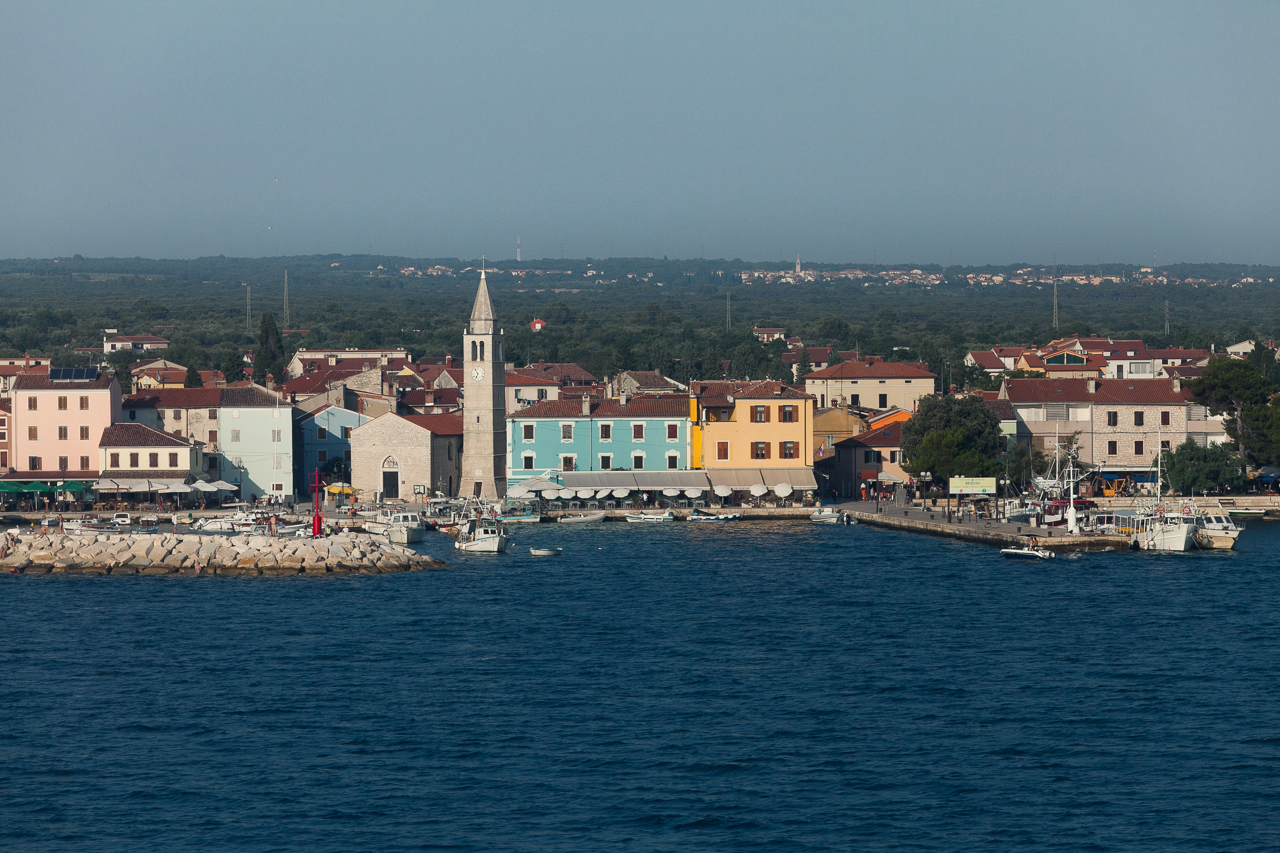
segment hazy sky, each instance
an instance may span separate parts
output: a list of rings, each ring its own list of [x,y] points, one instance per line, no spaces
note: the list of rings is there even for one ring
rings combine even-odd
[[[57,3],[0,3],[0,257],[264,255],[328,252],[511,258],[519,233],[525,257],[648,256],[964,263],[1141,261],[1280,262],[1280,4],[765,4],[575,4]]]

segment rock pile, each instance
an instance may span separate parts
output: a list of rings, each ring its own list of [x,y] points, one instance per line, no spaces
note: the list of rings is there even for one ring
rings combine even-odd
[[[28,574],[63,573],[123,575],[127,574],[318,575],[333,573],[375,573],[409,571],[444,566],[442,562],[368,534],[348,533],[320,539],[255,536],[204,536],[196,534],[153,534],[77,536],[67,535],[28,535],[19,537],[11,553],[0,561],[0,572],[16,571]]]

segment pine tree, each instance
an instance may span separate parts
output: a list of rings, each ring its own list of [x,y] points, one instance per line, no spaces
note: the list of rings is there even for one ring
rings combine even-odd
[[[813,368],[807,347],[801,347],[796,369],[796,377],[797,381],[803,381],[804,377],[813,372]]]
[[[203,387],[203,382],[197,370],[193,367],[188,367],[184,383],[184,388],[199,388]]]

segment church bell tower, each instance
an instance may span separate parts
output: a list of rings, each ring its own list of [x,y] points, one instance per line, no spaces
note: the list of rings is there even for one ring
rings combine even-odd
[[[506,461],[505,359],[502,331],[494,328],[496,322],[488,291],[485,273],[482,267],[480,280],[468,328],[464,334],[463,435],[462,469],[459,496],[496,501],[506,496]]]

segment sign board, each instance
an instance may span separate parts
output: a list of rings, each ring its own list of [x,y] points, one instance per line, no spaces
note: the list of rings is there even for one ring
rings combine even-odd
[[[426,493],[426,485],[413,485],[413,494],[417,495]]]
[[[969,494],[992,495],[996,494],[996,478],[968,478],[954,477],[949,479],[949,488],[950,494],[957,495]]]

